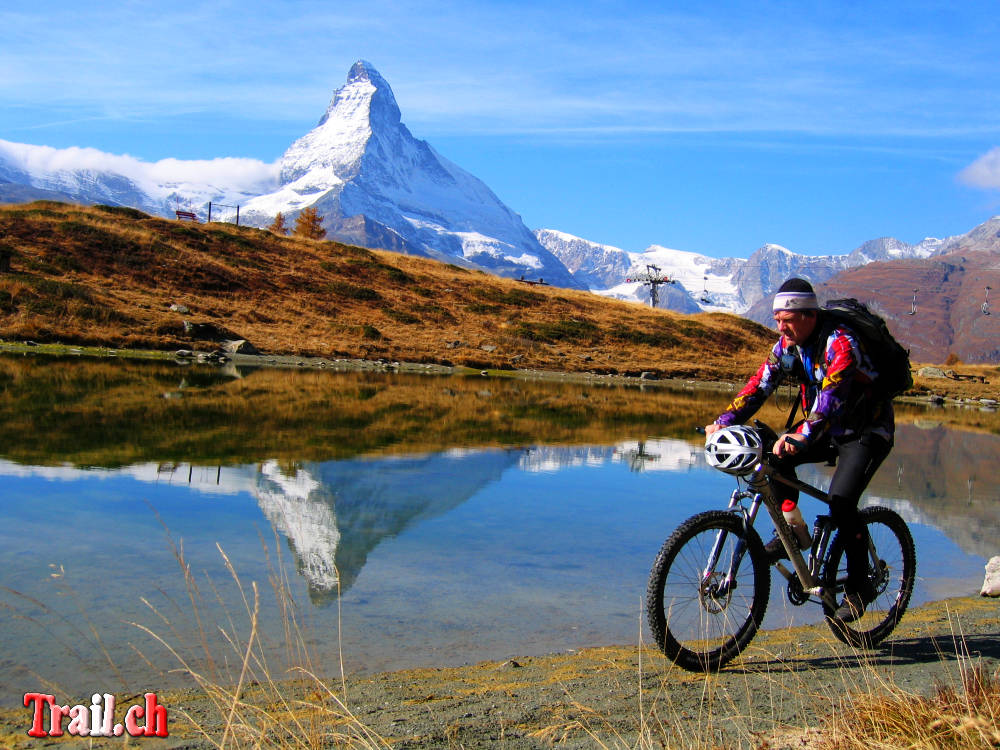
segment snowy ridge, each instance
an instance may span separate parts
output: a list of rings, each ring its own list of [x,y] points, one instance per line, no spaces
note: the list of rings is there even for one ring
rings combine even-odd
[[[107,154],[93,149],[59,149],[0,141],[0,201],[44,198],[135,207],[152,214],[173,218],[175,209],[191,210],[206,220],[208,203],[240,205],[240,224],[267,227],[280,211],[289,223],[307,206],[318,210],[329,238],[364,246],[418,254],[500,275],[577,288],[581,286],[558,260],[541,245],[519,217],[480,180],[437,153],[427,142],[415,139],[403,123],[392,89],[370,63],[359,61],[349,71],[346,84],[337,90],[317,126],[294,142],[274,165],[244,158],[203,161],[164,160],[151,164],[126,155]],[[232,221],[236,211],[213,206],[212,219]]]
[[[134,207],[155,215],[172,216],[176,208],[188,209],[196,207],[203,216],[208,202],[239,204],[261,192],[274,189],[278,181],[277,167],[251,159],[224,158],[212,160],[191,160],[164,159],[154,163],[144,162],[131,156],[110,154],[89,148],[59,149],[0,140],[0,180],[62,195],[83,203],[99,203]]]
[[[654,244],[639,253],[596,243],[567,233],[549,229],[536,230],[538,240],[564,263],[577,279],[596,293],[617,299],[650,303],[649,285],[637,280],[653,266],[674,283],[662,285],[659,290],[659,307],[686,313],[703,312],[727,312],[759,318],[752,309],[762,301],[770,297],[781,283],[791,276],[800,276],[818,284],[849,268],[875,261],[906,258],[925,258],[953,249],[974,233],[944,240],[929,238],[916,245],[911,245],[892,238],[884,238],[868,241],[850,253],[842,255],[814,256],[801,255],[777,244],[764,244],[747,258],[718,259],[692,252],[673,249]]]

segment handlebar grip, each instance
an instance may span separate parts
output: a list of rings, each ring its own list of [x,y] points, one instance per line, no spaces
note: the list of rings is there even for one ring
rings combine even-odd
[[[707,434],[705,428],[701,426],[698,426],[694,428],[695,432],[699,434],[703,435]]]

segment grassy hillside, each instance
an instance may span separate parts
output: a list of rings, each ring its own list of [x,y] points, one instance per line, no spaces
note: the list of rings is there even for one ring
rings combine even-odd
[[[9,257],[9,269],[0,273],[0,339],[153,349],[214,349],[213,338],[243,338],[267,353],[443,363],[481,368],[507,368],[627,374],[650,371],[660,376],[739,379],[751,374],[774,334],[745,319],[725,314],[682,315],[637,304],[608,300],[589,293],[528,284],[415,257],[326,242],[278,236],[262,230],[218,223],[195,224],[152,217],[132,209],[106,206],[87,207],[42,201],[29,204],[0,206],[0,258]],[[184,305],[186,313],[171,310],[171,305]]]

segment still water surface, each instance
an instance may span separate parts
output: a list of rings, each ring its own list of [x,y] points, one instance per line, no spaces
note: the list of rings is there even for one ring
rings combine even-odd
[[[641,618],[646,580],[655,553],[674,527],[696,511],[725,506],[734,480],[707,467],[691,426],[708,421],[724,405],[725,397],[596,386],[325,373],[203,373],[162,366],[0,360],[5,431],[0,467],[0,640],[0,700],[7,705],[50,681],[68,692],[162,689],[179,682],[176,660],[133,622],[152,629],[192,658],[200,660],[197,613],[206,629],[248,630],[242,598],[256,581],[262,594],[261,633],[267,648],[282,652],[284,621],[271,593],[274,575],[285,576],[321,673],[372,671],[423,665],[441,666],[650,639]],[[867,500],[895,507],[910,523],[919,554],[915,603],[978,592],[985,560],[999,552],[995,463],[1000,437],[948,428],[920,415],[899,425],[896,448],[873,483]],[[791,607],[776,581],[765,627],[819,620],[818,606]],[[182,555],[200,595],[192,600],[178,561]],[[224,564],[220,548],[240,578],[242,593]],[[405,440],[387,437],[396,418]],[[808,517],[820,509],[811,499],[803,502]]]

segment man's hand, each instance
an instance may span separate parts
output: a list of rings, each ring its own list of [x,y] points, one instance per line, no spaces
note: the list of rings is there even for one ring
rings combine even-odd
[[[720,429],[722,429],[722,425],[713,423],[705,426],[704,430],[706,438],[712,434]]]
[[[780,436],[773,446],[772,450],[773,454],[779,457],[794,455],[805,447],[805,442],[803,437],[796,433],[787,433]]]

